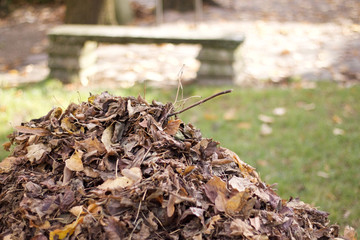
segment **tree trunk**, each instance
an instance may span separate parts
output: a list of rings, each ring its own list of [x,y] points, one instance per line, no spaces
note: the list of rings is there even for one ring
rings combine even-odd
[[[170,9],[179,11],[183,12],[188,11],[194,11],[195,9],[195,0],[163,0],[163,5],[164,9]],[[218,4],[212,0],[203,0],[203,3],[206,4],[210,5],[214,5],[218,6]]]
[[[123,24],[128,23],[131,19],[131,11],[130,4],[128,0],[66,0],[66,10],[65,23],[70,24],[99,24],[110,25]]]

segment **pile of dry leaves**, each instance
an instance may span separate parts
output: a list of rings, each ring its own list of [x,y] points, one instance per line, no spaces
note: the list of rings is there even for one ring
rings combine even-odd
[[[0,163],[0,238],[10,239],[188,239],[331,239],[338,236],[338,226],[329,226],[328,215],[296,199],[282,200],[271,187],[262,182],[253,168],[242,161],[234,152],[219,146],[218,142],[202,137],[200,131],[174,117],[174,106],[170,103],[164,105],[154,101],[150,104],[140,97],[116,97],[106,93],[89,97],[88,101],[80,104],[70,104],[64,112],[61,108],[52,109],[47,115],[16,127],[16,131],[9,136],[10,142],[3,145],[8,149],[14,145],[11,155]]]

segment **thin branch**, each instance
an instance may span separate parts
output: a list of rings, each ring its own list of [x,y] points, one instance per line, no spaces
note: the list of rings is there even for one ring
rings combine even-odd
[[[207,101],[208,101],[218,96],[232,92],[232,89],[228,89],[230,90],[226,90],[215,94],[202,100],[191,105],[179,111],[169,114],[168,117],[169,117],[179,114],[192,108],[206,102]]]
[[[177,102],[177,101],[179,93],[180,87],[182,91],[182,99],[183,97],[183,87],[181,82],[182,74],[183,76],[184,67],[185,65],[183,64],[178,74],[178,84],[176,96],[175,100],[173,104],[174,106]]]

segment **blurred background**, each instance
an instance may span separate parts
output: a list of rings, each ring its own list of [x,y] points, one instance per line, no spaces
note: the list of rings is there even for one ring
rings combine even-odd
[[[223,89],[234,88],[233,93],[183,113],[180,117],[187,122],[191,122],[201,129],[204,136],[213,138],[226,147],[236,152],[244,161],[257,168],[263,180],[269,184],[277,183],[278,194],[283,198],[297,197],[330,213],[331,222],[360,228],[360,175],[358,168],[360,161],[360,0],[206,0],[176,0],[160,2],[155,0],[103,0],[91,1],[84,5],[84,1],[44,0],[0,0],[0,142],[5,143],[7,134],[19,123],[45,115],[52,107],[59,106],[65,108],[71,102],[78,103],[87,99],[89,92],[96,93],[106,90],[114,94],[145,96],[147,100],[174,101],[179,78],[183,84],[183,98],[198,96],[205,97]],[[101,44],[98,49],[97,72],[89,78],[87,87],[78,83],[64,84],[54,79],[48,79],[47,54],[48,40],[46,34],[51,28],[66,23],[121,24],[132,26],[167,26],[181,31],[191,29],[211,32],[217,29],[225,29],[244,34],[246,40],[241,47],[241,54],[244,65],[240,80],[233,86],[198,86],[195,81],[199,63],[196,57],[200,49],[197,45],[150,44],[144,45],[131,44],[127,45]],[[1,148],[0,160],[10,154]],[[185,106],[199,99],[194,98],[186,101]]]

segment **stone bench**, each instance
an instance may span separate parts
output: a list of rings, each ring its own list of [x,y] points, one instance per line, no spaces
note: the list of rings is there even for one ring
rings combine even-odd
[[[141,27],[87,25],[86,25],[61,25],[54,28],[47,34],[50,41],[48,50],[49,56],[48,64],[50,69],[50,77],[57,78],[66,83],[70,82],[79,81],[86,82],[87,77],[95,73],[96,53],[96,49],[99,43],[130,44],[128,43],[143,44],[161,44],[165,43],[180,44],[196,44],[201,45],[201,49],[197,58],[200,62],[200,68],[198,72],[196,81],[208,84],[231,84],[236,79],[241,63],[237,55],[238,49],[244,40],[243,36],[213,31],[185,31],[175,28]]]

